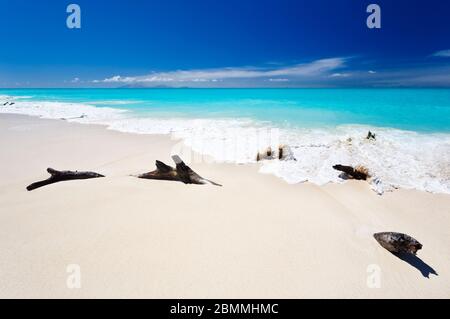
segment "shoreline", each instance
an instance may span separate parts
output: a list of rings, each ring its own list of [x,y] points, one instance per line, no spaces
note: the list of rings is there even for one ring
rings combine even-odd
[[[200,175],[220,183],[223,187],[189,185],[173,182],[139,180],[129,175],[152,171],[156,159],[171,165],[170,152],[176,142],[167,136],[145,135],[115,132],[96,125],[87,125],[16,115],[0,115],[0,146],[3,150],[0,165],[3,169],[0,186],[0,298],[13,298],[250,298],[449,298],[450,274],[448,270],[450,255],[450,195],[429,193],[412,190],[399,190],[379,196],[372,191],[367,183],[351,181],[341,184],[318,186],[310,183],[290,185],[275,176],[258,173],[258,165],[196,163],[188,164]],[[390,254],[373,239],[372,234],[381,231],[404,232],[418,239],[424,246],[415,261],[409,263]],[[26,192],[25,187],[32,182],[47,178],[46,167],[97,171],[105,174],[107,178],[57,183],[32,192]],[[81,268],[81,289],[69,289],[66,284],[68,276],[67,266],[76,264]],[[381,271],[381,288],[369,288],[367,282],[371,265],[377,265]],[[438,275],[431,274],[430,269],[435,270]]]
[[[133,108],[123,107],[107,107],[107,105],[122,105],[140,103],[137,99],[146,97],[136,95],[124,100],[88,102],[67,102],[30,100],[31,96],[27,96],[23,99],[16,96],[15,105],[7,105],[0,109],[1,114],[21,114],[50,119],[66,118],[75,123],[101,125],[106,125],[108,129],[121,132],[141,134],[168,135],[184,142],[179,147],[186,150],[190,157],[194,153],[213,159],[220,163],[255,163],[257,153],[270,147],[275,150],[281,145],[287,145],[296,161],[261,161],[260,171],[274,175],[291,184],[308,182],[318,185],[344,182],[332,167],[337,164],[352,166],[364,166],[370,172],[372,189],[380,195],[400,188],[421,190],[433,193],[450,194],[450,172],[447,167],[450,156],[450,134],[440,133],[427,133],[369,125],[344,124],[333,127],[284,127],[277,124],[256,119],[244,118],[187,118],[148,116],[143,116],[133,112]],[[366,136],[368,131],[375,132],[376,139],[368,140]]]

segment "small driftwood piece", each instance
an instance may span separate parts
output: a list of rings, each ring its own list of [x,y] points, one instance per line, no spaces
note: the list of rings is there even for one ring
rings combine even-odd
[[[338,165],[334,165],[333,168],[344,173],[349,177],[356,180],[366,180],[370,177],[367,170],[363,167],[359,166],[355,168],[354,168],[350,166]]]
[[[67,120],[65,121],[69,120],[78,119],[83,119],[87,117],[87,115],[83,114],[81,116],[68,118],[61,118],[61,120]]]
[[[370,131],[369,131],[367,136],[366,139],[371,140],[376,140],[376,134],[375,134]]]
[[[270,159],[270,160],[275,158],[274,153],[272,150],[272,149],[270,146],[262,152],[258,152],[257,154],[256,161],[258,161],[258,162],[262,160]]]
[[[257,153],[256,160],[258,162],[264,160],[273,160],[277,158],[277,159],[282,160],[292,160],[296,161],[296,160],[293,153],[291,149],[288,145],[280,144],[275,152],[274,152],[270,146],[263,151]]]
[[[415,239],[408,235],[400,233],[392,232],[383,232],[374,234],[374,237],[381,246],[392,253],[398,254],[399,253],[403,253],[416,255],[418,250],[422,249],[422,244]]]
[[[46,180],[40,181],[32,184],[27,187],[28,192],[44,186],[55,183],[63,181],[74,180],[79,180],[96,178],[105,177],[102,175],[97,173],[91,172],[66,171],[58,171],[48,167],[47,172],[52,175]]]
[[[192,170],[192,169],[183,162],[180,157],[176,155],[172,157],[176,165],[176,168],[171,167],[160,161],[156,161],[157,170],[137,176],[138,178],[145,179],[176,181],[182,182],[186,184],[198,184],[200,185],[209,184],[217,186],[223,186],[209,180],[203,178]]]

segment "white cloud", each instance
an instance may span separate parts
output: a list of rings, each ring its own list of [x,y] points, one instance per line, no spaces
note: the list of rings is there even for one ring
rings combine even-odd
[[[329,76],[331,77],[348,77],[351,75],[348,73],[334,73]]]
[[[271,78],[267,81],[274,82],[289,82],[289,79],[283,78]]]
[[[101,80],[94,80],[93,83],[140,84],[145,84],[149,85],[153,84],[184,83],[196,83],[215,82],[227,80],[239,81],[253,79],[268,79],[275,82],[285,82],[290,80],[290,79],[326,76],[333,71],[345,67],[346,58],[330,58],[326,59],[316,60],[309,63],[299,64],[285,67],[259,68],[245,67],[247,68],[228,68],[206,69],[182,70],[163,72],[156,72],[143,76],[129,76],[125,77],[118,75]]]
[[[70,81],[72,82],[70,83],[79,83],[80,81],[81,80],[77,77],[76,77]]]
[[[328,87],[351,86],[387,87],[396,86],[420,87],[441,86],[450,87],[450,66],[446,63],[438,65],[427,65],[419,64],[413,68],[395,68],[372,70],[366,68],[358,69],[349,64],[353,58],[331,58],[312,61],[312,62],[287,66],[273,65],[262,67],[235,67],[208,69],[181,70],[162,72],[155,72],[142,76],[126,76],[116,75],[106,79],[92,81],[100,86],[113,87],[123,86],[130,87],[222,87],[226,88],[243,87]]]
[[[439,57],[450,57],[450,49],[448,50],[443,50],[435,52],[432,56]]]

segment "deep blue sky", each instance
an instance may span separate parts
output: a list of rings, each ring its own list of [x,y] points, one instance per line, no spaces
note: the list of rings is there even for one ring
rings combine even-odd
[[[38,0],[0,0],[0,40],[0,87],[133,86],[409,86],[450,86],[450,50],[450,26],[450,1],[444,0],[257,0],[140,0]],[[376,30],[366,28],[366,6],[371,3],[380,4],[382,11],[382,29]],[[66,28],[66,6],[71,3],[79,4],[82,11],[82,27],[79,31]]]

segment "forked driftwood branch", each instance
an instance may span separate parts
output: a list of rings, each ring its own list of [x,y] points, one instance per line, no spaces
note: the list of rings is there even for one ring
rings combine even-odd
[[[374,234],[374,237],[381,246],[391,252],[396,254],[401,253],[411,254],[416,255],[417,251],[422,248],[422,244],[415,239],[408,235],[400,233],[392,232],[384,232],[382,233],[378,233]]]
[[[55,183],[63,181],[74,180],[79,180],[97,178],[104,177],[103,175],[93,172],[89,172],[67,171],[58,171],[48,167],[47,172],[52,175],[46,180],[40,181],[32,184],[27,187],[28,192],[44,186]]]
[[[137,176],[138,178],[145,179],[176,181],[182,182],[186,184],[209,184],[217,186],[223,186],[209,180],[203,178],[192,170],[192,169],[183,162],[180,157],[176,155],[172,157],[176,165],[176,168],[171,167],[160,161],[156,161],[156,165],[157,169],[154,171]]]

